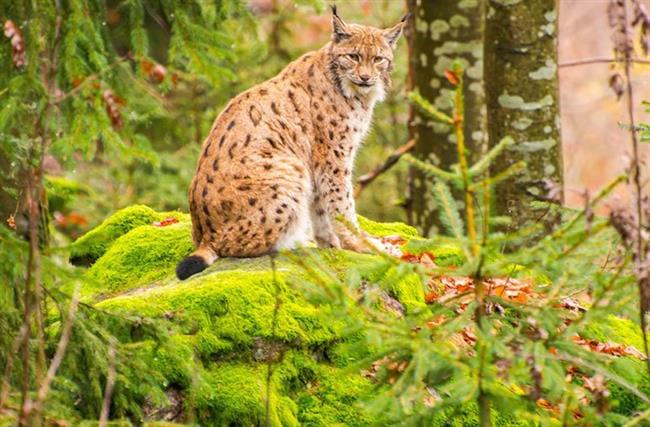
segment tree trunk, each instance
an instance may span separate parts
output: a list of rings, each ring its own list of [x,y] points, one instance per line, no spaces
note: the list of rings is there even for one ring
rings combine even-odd
[[[532,200],[545,198],[549,180],[562,186],[562,170],[558,87],[557,22],[558,6],[556,0],[492,0],[486,14],[485,35],[485,84],[488,115],[488,130],[490,145],[494,145],[505,136],[512,136],[516,143],[493,163],[492,172],[497,173],[515,162],[523,160],[528,164],[523,174],[497,185],[494,201],[497,214],[510,216],[513,220],[513,229],[531,220],[550,226],[556,219],[554,215],[544,215],[544,211],[535,211],[530,205]]]
[[[416,90],[439,109],[447,113],[452,111],[453,89],[444,76],[445,69],[450,69],[453,61],[458,58],[465,68],[465,93],[466,117],[465,136],[470,162],[479,157],[485,150],[487,144],[485,119],[483,77],[483,0],[406,0],[411,16],[407,33],[409,52],[409,90]],[[411,106],[409,122],[409,135],[417,142],[411,154],[420,159],[447,168],[458,161],[453,130],[449,125],[432,122],[427,116]],[[430,178],[426,178],[418,169],[412,167],[409,178],[409,199],[407,205],[408,220],[426,235],[440,231],[440,224],[431,192]]]

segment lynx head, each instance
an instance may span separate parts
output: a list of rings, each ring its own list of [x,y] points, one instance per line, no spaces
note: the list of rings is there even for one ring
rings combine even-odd
[[[393,51],[405,25],[408,15],[404,16],[400,22],[391,28],[383,29],[362,25],[345,23],[337,14],[336,6],[332,6],[333,15],[332,40],[330,44],[330,62],[329,66],[336,84],[346,97],[358,95],[377,100],[382,100],[391,83],[390,76],[393,60]]]

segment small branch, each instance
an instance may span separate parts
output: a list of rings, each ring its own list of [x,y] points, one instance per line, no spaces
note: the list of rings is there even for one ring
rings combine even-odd
[[[115,61],[102,70],[96,73],[92,74],[88,76],[75,87],[69,91],[55,98],[52,102],[52,104],[56,105],[61,103],[67,99],[75,95],[82,90],[89,84],[101,77],[104,74],[110,71],[119,64],[124,59],[120,58]]]
[[[111,341],[108,352],[108,370],[103,402],[99,420],[99,427],[106,427],[108,421],[112,396],[115,382],[116,374],[115,362],[116,356],[115,342]]]
[[[411,139],[405,144],[399,147],[390,154],[384,162],[384,163],[379,166],[370,172],[358,178],[357,182],[358,186],[355,192],[355,197],[358,197],[365,188],[379,176],[390,169],[396,164],[403,155],[411,151],[415,146],[415,140]]]
[[[588,58],[564,62],[559,64],[559,68],[564,68],[576,66],[595,64],[604,63],[611,63],[615,62],[645,64],[650,64],[650,60],[643,59],[639,58],[628,58],[630,59],[622,58],[600,57],[594,57],[592,58]]]
[[[37,393],[36,401],[26,400],[21,409],[21,415],[27,418],[20,422],[25,424],[32,414],[39,414],[43,404],[49,392],[51,384],[59,368],[70,340],[70,337],[78,306],[79,298],[79,285],[77,285],[74,295],[71,301],[67,316],[59,342],[54,356],[52,360],[46,376],[43,382],[40,386]]]

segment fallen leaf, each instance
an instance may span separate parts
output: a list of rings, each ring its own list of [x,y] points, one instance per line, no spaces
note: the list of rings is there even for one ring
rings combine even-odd
[[[151,224],[154,226],[159,227],[163,227],[168,226],[175,223],[177,223],[180,221],[176,218],[172,217],[167,217],[169,218],[166,218],[161,221],[158,221]]]

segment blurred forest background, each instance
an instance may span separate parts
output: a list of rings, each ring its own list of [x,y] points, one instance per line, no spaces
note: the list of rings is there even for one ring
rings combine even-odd
[[[303,53],[320,47],[329,40],[330,18],[320,3],[300,5],[288,0],[250,0],[239,19],[226,19],[219,23],[219,46],[214,46],[212,64],[194,63],[196,73],[176,69],[168,56],[171,27],[151,10],[142,11],[151,55],[148,59],[139,59],[138,75],[132,77],[123,88],[96,88],[96,102],[101,112],[108,107],[102,97],[106,90],[114,91],[116,118],[135,128],[138,137],[117,147],[109,141],[110,135],[94,136],[99,130],[83,129],[83,119],[68,138],[90,137],[81,150],[71,152],[65,148],[67,138],[55,144],[52,155],[46,156],[45,169],[50,187],[78,193],[62,211],[54,212],[58,229],[74,238],[98,223],[108,213],[135,203],[143,203],[160,210],[187,209],[186,192],[193,174],[199,149],[215,118],[230,99],[240,92],[274,75],[289,62]],[[560,105],[565,195],[566,205],[574,207],[582,205],[584,188],[594,192],[622,171],[629,152],[628,136],[618,124],[626,122],[627,109],[608,86],[612,65],[605,63],[571,65],[572,61],[612,56],[612,41],[607,28],[607,0],[559,1],[559,59]],[[374,124],[358,157],[356,175],[360,176],[379,166],[398,147],[408,142],[409,105],[405,97],[407,85],[407,49],[404,42],[396,51],[394,85],[385,102],[376,109]],[[381,221],[406,220],[408,164],[401,162],[369,185],[358,197],[358,211],[364,215]],[[348,21],[387,27],[405,13],[405,3],[393,0],[359,0],[339,3],[341,11]],[[129,11],[117,2],[109,6],[104,29],[110,34],[118,54],[129,56]],[[650,92],[650,64],[637,64],[633,69],[633,89],[643,99]],[[623,187],[616,190],[616,203],[630,203],[630,193]],[[2,214],[5,219],[13,212],[11,198],[4,194]],[[635,104],[636,118],[648,120],[641,103]],[[4,159],[5,177],[13,166]],[[644,144],[642,154],[647,157],[649,147]],[[127,155],[115,155],[116,149]]]
[[[407,222],[418,228],[359,219],[364,230],[381,237],[390,256],[331,250],[282,253],[276,272],[275,256],[252,259],[221,259],[189,286],[172,275],[178,260],[191,252],[187,194],[201,146],[214,120],[233,96],[277,74],[287,63],[331,40],[331,15],[324,0],[75,0],[0,2],[0,220],[0,368],[0,415],[24,425],[40,425],[45,412],[73,420],[129,419],[139,426],[145,418],[162,419],[170,405],[181,422],[254,425],[311,424],[379,425],[443,417],[468,416],[466,424],[487,426],[516,407],[532,425],[623,425],[641,425],[650,418],[650,347],[645,332],[650,311],[650,200],[646,194],[650,177],[650,0],[364,0],[335,2],[344,20],[389,28],[409,10],[404,39],[397,44],[392,90],[376,109],[373,126],[356,161],[357,211],[371,220]],[[496,425],[525,425],[516,416]]]

